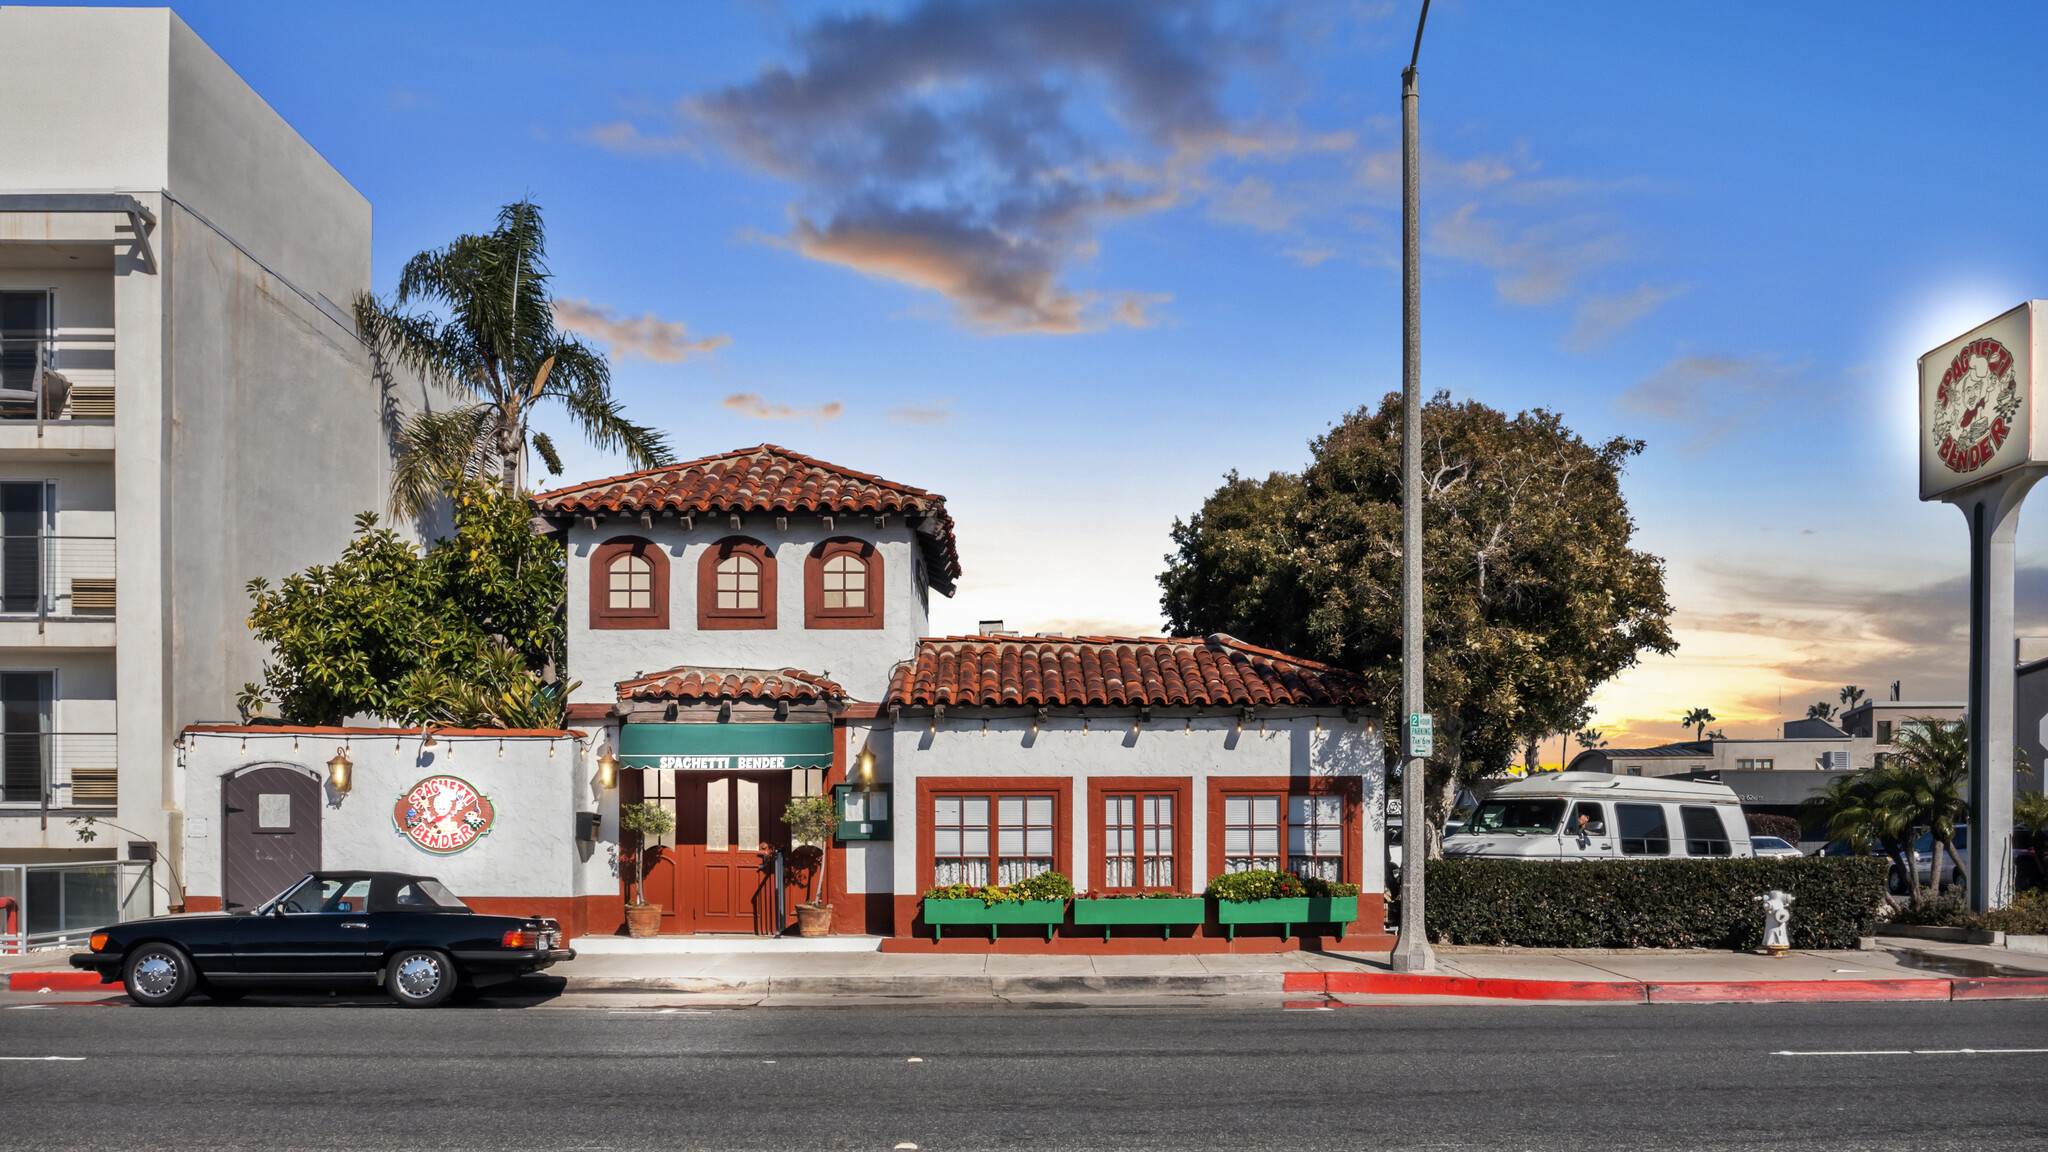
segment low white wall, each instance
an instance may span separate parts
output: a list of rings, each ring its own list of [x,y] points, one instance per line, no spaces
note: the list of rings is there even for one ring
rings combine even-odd
[[[1208,857],[1210,822],[1208,780],[1219,777],[1361,777],[1363,812],[1351,870],[1366,893],[1384,892],[1384,767],[1381,737],[1371,721],[1297,716],[1256,719],[1239,730],[1235,717],[1156,715],[1134,730],[1130,715],[1091,718],[1051,717],[1034,732],[1029,715],[989,716],[984,730],[981,716],[952,714],[934,732],[927,719],[906,715],[894,726],[856,727],[849,735],[848,756],[857,756],[864,746],[876,752],[877,780],[893,783],[894,841],[884,860],[883,845],[870,846],[860,867],[848,853],[848,880],[863,883],[862,890],[917,894],[924,881],[917,871],[920,814],[916,807],[917,781],[927,777],[1064,777],[1073,779],[1070,874],[1077,891],[1100,883],[1090,872],[1091,850],[1086,788],[1090,777],[1175,777],[1191,779],[1184,858],[1188,886],[1198,888],[1222,868]]]
[[[326,762],[339,746],[347,746],[354,767],[351,791],[341,795],[323,783],[322,867],[402,871],[436,876],[459,895],[483,897],[567,897],[616,891],[617,793],[599,791],[591,741],[570,735],[493,737],[441,735],[438,752],[424,752],[419,735],[313,733],[280,729],[272,733],[186,732],[179,755],[184,796],[184,858],[180,869],[188,894],[211,897],[221,894],[222,781],[242,771],[279,765],[327,777]],[[396,826],[393,807],[423,778],[446,774],[465,780],[490,800],[496,812],[491,830],[461,852],[443,855],[420,849]],[[592,811],[606,814],[597,844],[576,841],[576,813]]]

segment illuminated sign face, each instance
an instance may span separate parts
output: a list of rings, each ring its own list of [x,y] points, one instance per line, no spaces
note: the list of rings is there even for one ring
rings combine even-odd
[[[495,819],[495,810],[490,800],[460,778],[443,775],[426,778],[419,782],[394,806],[393,815],[396,828],[420,848],[439,854],[451,854],[465,850],[490,831]]]
[[[2037,302],[2023,305],[1920,357],[1921,496],[1925,500],[1990,478],[2012,468],[2037,461],[2048,448],[2048,436],[2037,437],[2032,426],[2038,415],[2032,394]]]

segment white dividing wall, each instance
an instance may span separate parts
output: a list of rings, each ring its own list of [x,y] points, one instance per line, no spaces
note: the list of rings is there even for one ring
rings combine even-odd
[[[1255,720],[1239,731],[1235,717],[1191,717],[1160,714],[1133,732],[1130,715],[1091,718],[1051,717],[1034,734],[1029,716],[991,715],[984,735],[981,717],[951,713],[934,732],[927,719],[905,715],[895,726],[855,727],[848,736],[850,758],[867,746],[877,754],[877,779],[891,783],[896,812],[886,877],[877,876],[881,844],[864,853],[865,890],[917,894],[925,881],[917,870],[920,813],[916,806],[917,780],[935,777],[988,777],[993,787],[1008,777],[1064,777],[1072,779],[1070,876],[1078,891],[1100,884],[1091,874],[1090,818],[1085,810],[1089,777],[1177,777],[1191,780],[1185,864],[1188,885],[1197,889],[1222,868],[1208,857],[1208,780],[1217,777],[1361,777],[1364,808],[1354,873],[1366,893],[1384,891],[1384,769],[1382,741],[1374,724],[1325,717],[1293,716]],[[849,852],[849,879],[857,873]]]
[[[688,531],[678,521],[655,519],[653,529],[643,529],[637,521],[613,519],[588,532],[579,522],[571,527],[568,566],[568,662],[570,675],[581,682],[575,702],[614,702],[615,682],[681,665],[775,669],[791,667],[829,675],[858,700],[879,701],[886,692],[891,669],[913,653],[915,641],[928,630],[928,618],[916,592],[913,564],[918,561],[914,532],[893,515],[887,528],[875,529],[872,518],[840,516],[829,534],[818,517],[790,515],[787,530],[777,530],[773,515],[744,516],[742,529],[734,532],[727,517],[703,517]],[[640,537],[658,544],[670,560],[669,629],[589,629],[591,558],[596,547],[616,537]],[[714,543],[733,535],[749,537],[774,550],[777,570],[777,628],[697,631],[697,575],[700,558]],[[803,573],[809,552],[821,539],[847,537],[873,542],[884,561],[884,627],[879,629],[806,629]]]

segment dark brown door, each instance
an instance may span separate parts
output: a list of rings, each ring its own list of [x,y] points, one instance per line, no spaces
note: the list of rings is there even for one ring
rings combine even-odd
[[[291,883],[321,867],[321,786],[317,778],[286,768],[258,768],[224,781],[223,850],[223,910],[253,907],[282,892]]]
[[[789,848],[788,832],[781,816],[791,792],[789,773],[720,774],[649,770],[644,773],[644,796],[661,802],[676,815],[676,831],[647,856],[646,899],[663,906],[662,932],[776,933],[772,850]],[[804,897],[793,875],[784,911]]]

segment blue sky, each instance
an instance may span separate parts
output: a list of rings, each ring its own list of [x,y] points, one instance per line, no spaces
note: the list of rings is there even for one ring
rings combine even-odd
[[[1152,632],[1170,523],[1195,509],[1224,473],[1299,468],[1310,436],[1398,384],[1397,78],[1412,37],[1415,3],[1167,4],[1134,0],[854,3],[695,0],[681,5],[184,3],[176,11],[373,202],[379,291],[411,253],[489,224],[498,205],[528,194],[546,209],[557,290],[583,331],[613,348],[619,393],[688,457],[768,441],[947,494],[960,527],[965,580],[933,622],[950,633],[991,617],[1028,630]],[[1500,5],[1438,0],[1423,49],[1425,385],[1508,409],[1550,406],[1588,438],[1629,435],[1648,442],[1626,483],[1644,546],[1667,558],[1681,645],[1603,691],[1597,719],[1620,742],[1674,736],[1685,707],[1710,706],[1730,735],[1763,734],[1846,681],[1923,700],[1961,697],[1965,538],[1958,513],[1916,502],[1911,398],[1915,355],[2047,287],[2039,71],[2048,15],[2040,4],[1783,3]],[[624,469],[554,428],[573,479]],[[2022,560],[2038,575],[2046,511],[2022,523]],[[2035,578],[2023,585],[2022,630],[2048,630]]]

